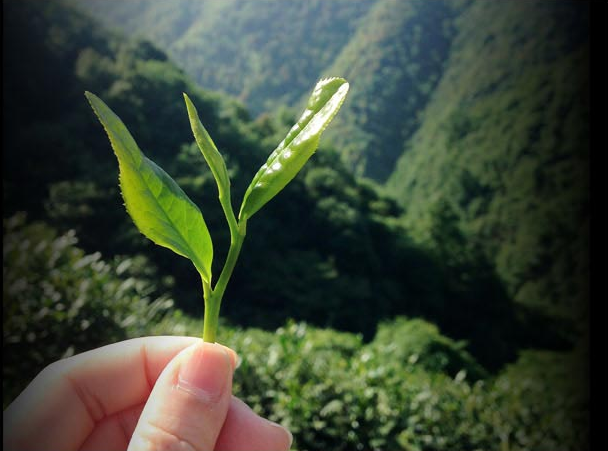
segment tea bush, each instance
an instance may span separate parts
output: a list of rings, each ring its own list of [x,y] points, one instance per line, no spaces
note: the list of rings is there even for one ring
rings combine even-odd
[[[463,348],[463,344],[440,334],[434,325],[419,319],[396,318],[381,325],[375,338],[366,345],[359,335],[318,328],[292,321],[273,332],[221,326],[219,340],[238,351],[241,363],[235,374],[234,391],[257,412],[288,427],[295,434],[294,449],[313,450],[456,450],[571,450],[586,449],[587,401],[580,380],[573,380],[572,375],[584,360],[584,353],[567,354],[541,351],[527,351],[513,364],[494,376],[488,375]],[[153,327],[153,333],[172,334],[201,334],[202,322],[176,312]]]
[[[508,449],[512,450],[579,450],[588,448],[588,393],[584,390],[586,357],[584,343],[572,354],[526,350],[516,362],[495,375],[488,375],[466,350],[464,344],[442,335],[435,325],[417,318],[396,318],[381,324],[373,340],[365,344],[362,335],[322,329],[291,320],[273,332],[221,324],[218,340],[238,351],[241,363],[234,376],[234,392],[260,414],[288,427],[294,433],[294,450],[396,450],[419,451]],[[5,221],[3,277],[3,402],[5,407],[44,366],[59,358],[119,340],[142,335],[202,335],[202,321],[171,307],[171,300],[157,296],[145,261],[133,258],[104,262],[99,254],[86,254],[76,246],[76,237],[70,232],[62,235],[41,223],[27,224],[22,214]]]
[[[155,287],[145,276],[146,261],[139,258],[116,259],[111,262],[102,261],[100,253],[87,254],[76,246],[77,240],[73,231],[61,235],[43,223],[26,223],[25,215],[19,214],[4,221],[3,256],[3,400],[4,407],[44,367],[55,360],[96,347],[131,337],[143,335],[150,323],[159,320],[172,305],[172,301],[164,296],[154,297]]]

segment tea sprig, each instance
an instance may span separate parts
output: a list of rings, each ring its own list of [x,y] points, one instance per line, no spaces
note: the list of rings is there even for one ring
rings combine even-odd
[[[221,302],[241,250],[245,238],[247,221],[291,181],[317,149],[320,137],[343,103],[349,88],[348,82],[341,78],[329,78],[318,81],[301,117],[255,175],[244,196],[237,220],[231,204],[230,180],[224,159],[200,120],[196,108],[188,96],[184,94],[188,115],[195,140],[216,181],[219,199],[227,221],[231,237],[229,250],[223,268],[214,286],[212,277],[213,243],[201,212],[174,180],[161,168],[143,154],[123,122],[101,99],[89,92],[84,93],[106,131],[119,164],[119,181],[126,208],[140,232],[158,245],[166,247],[191,260],[201,277],[205,305],[203,335],[204,341],[215,342]]]

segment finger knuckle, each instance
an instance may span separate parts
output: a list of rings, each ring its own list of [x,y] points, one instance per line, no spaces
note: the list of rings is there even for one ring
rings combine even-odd
[[[139,435],[138,440],[145,446],[137,447],[146,450],[188,451],[203,451],[198,447],[196,446],[188,440],[182,437],[176,432],[166,428],[157,423],[149,422]]]

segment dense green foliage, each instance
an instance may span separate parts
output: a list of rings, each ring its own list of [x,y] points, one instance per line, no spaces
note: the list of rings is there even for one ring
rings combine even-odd
[[[221,315],[230,323],[219,340],[234,347],[243,359],[234,388],[258,411],[293,428],[300,449],[585,449],[587,412],[585,323],[587,294],[588,198],[587,193],[588,121],[586,10],[569,1],[451,2],[436,1],[286,2],[196,2],[88,2],[87,8],[119,17],[131,30],[151,36],[165,49],[110,33],[63,2],[4,1],[3,138],[5,393],[10,398],[45,364],[61,356],[126,337],[162,333],[201,335],[203,304],[198,277],[192,265],[141,237],[121,205],[116,162],[82,94],[93,90],[126,122],[142,150],[170,173],[205,214],[220,264],[230,243],[214,180],[192,138],[182,94],[186,91],[226,161],[233,203],[238,206],[253,175],[296,119],[295,110],[285,109],[253,118],[238,100],[201,89],[185,74],[193,72],[179,56],[182,47],[205,78],[193,77],[204,86],[236,94],[258,113],[283,102],[298,106],[314,81],[327,70],[348,77],[352,88],[332,136],[288,187],[247,225],[249,237],[225,297]],[[398,160],[386,190],[353,172],[384,179]],[[28,224],[14,212],[27,211]],[[170,297],[179,309],[168,311]],[[75,229],[80,249],[73,247]]]
[[[345,162],[357,173],[383,182],[393,171],[395,163],[403,150],[403,145],[419,127],[421,113],[441,76],[450,47],[453,30],[454,2],[414,0],[407,1],[393,0],[378,1],[360,23],[356,32],[327,71],[335,71],[353,79],[353,91],[352,98],[346,109],[348,115],[338,119],[335,129],[331,133],[342,150]]]
[[[3,222],[3,405],[15,397],[42,368],[57,359],[130,337],[146,334],[150,324],[158,320],[174,304],[167,296],[154,297],[155,287],[146,271],[147,262],[142,257],[114,259],[110,262],[103,261],[99,252],[88,254],[75,246],[77,240],[72,230],[61,236],[43,223],[27,223],[24,215],[16,215]]]
[[[74,1],[110,27],[118,27],[127,34],[154,40],[201,86],[238,96],[256,114],[285,105],[301,106],[306,99],[309,81],[324,75],[340,74],[352,82],[352,93],[344,113],[330,132],[351,170],[382,181],[389,176],[406,140],[418,126],[418,117],[439,78],[449,49],[453,26],[451,20],[459,6],[453,2],[414,0],[410,1],[390,0],[284,2],[279,9],[274,0],[249,1],[245,0],[213,1],[179,0],[169,7],[161,2],[146,0],[132,2]]]
[[[24,97],[6,96],[4,109],[16,112],[6,118],[5,161],[11,169],[4,172],[6,214],[23,209],[33,218],[45,218],[61,230],[75,229],[85,250],[109,256],[145,254],[157,275],[159,289],[170,290],[178,306],[193,314],[201,314],[203,305],[196,273],[188,262],[148,243],[135,229],[120,204],[116,165],[103,139],[92,139],[100,133],[81,93],[86,89],[95,90],[122,117],[145,154],[171,173],[193,202],[205,209],[205,220],[214,238],[217,261],[221,263],[229,241],[224,215],[217,202],[215,183],[191,137],[181,91],[188,91],[218,148],[222,150],[233,183],[232,198],[240,202],[248,182],[293,121],[292,117],[250,119],[237,103],[199,90],[155,48],[146,42],[132,43],[105,36],[84,16],[50,1],[43,9],[28,2],[9,2],[5,10],[11,21],[6,32],[14,43],[21,37],[30,53],[8,47],[5,91],[32,92]],[[400,211],[393,200],[379,194],[371,183],[363,183],[352,176],[332,149],[323,147],[280,197],[267,206],[268,211],[248,224],[249,239],[227,291],[222,313],[237,324],[276,328],[288,317],[372,336],[377,321],[397,314],[420,315],[433,320],[452,337],[468,340],[471,352],[486,366],[494,369],[514,357],[517,346],[537,344],[548,335],[551,346],[557,344],[544,329],[531,336],[519,321],[491,268],[484,272],[471,270],[459,281],[466,262],[451,262],[437,252],[414,245],[398,222]],[[74,105],[50,99],[44,81],[51,70],[72,81],[65,88]],[[51,43],[59,29],[64,35],[69,57],[64,49]],[[20,35],[31,21],[37,22],[37,36]],[[48,133],[33,132],[40,128],[51,131],[54,141],[49,147]],[[46,60],[45,71],[35,66],[40,59]],[[24,183],[32,178],[45,182],[41,185]],[[86,29],[91,31],[80,36],[73,32]],[[467,314],[472,307],[478,310],[475,316]],[[60,23],[53,19],[62,10]]]
[[[111,28],[120,28],[123,32],[152,40],[168,52],[200,86],[232,95],[243,101],[257,114],[281,105],[291,105],[309,94],[311,80],[316,80],[337,56],[356,28],[357,23],[374,4],[369,1],[336,0],[329,2],[314,0],[303,2],[284,2],[279,9],[275,0],[224,0],[220,1],[198,0],[175,0],[170,4],[145,0],[123,1],[73,1]],[[248,38],[241,39],[245,31]],[[298,58],[292,58],[297,50]]]
[[[570,358],[578,365],[586,358],[579,352],[566,356],[547,352],[525,353],[518,362],[490,379],[472,356],[458,343],[441,334],[433,324],[417,319],[397,318],[382,324],[373,340],[365,345],[360,335],[321,329],[292,321],[273,332],[223,326],[218,340],[238,351],[241,363],[235,374],[234,392],[259,413],[287,426],[295,435],[294,449],[363,449],[446,450],[507,449],[572,450],[584,448],[586,395],[578,393],[576,379],[572,379]],[[4,242],[3,403],[5,407],[38,371],[58,358],[125,338],[162,334],[199,335],[203,322],[171,309],[171,301],[163,297],[153,301],[149,294],[153,287],[143,269],[146,263],[123,257],[106,264],[98,254],[86,254],[76,246],[73,232],[60,236],[41,223],[26,224],[23,216],[14,216],[5,223],[6,233]]]
[[[419,239],[439,242],[428,234],[433,212],[429,205],[438,201],[452,210],[469,241],[477,240],[507,288],[509,297],[523,304],[585,323],[587,299],[589,200],[588,172],[589,158],[588,12],[584,3],[541,1],[523,2],[475,2],[457,19],[455,37],[443,76],[432,95],[419,128],[409,142],[389,182],[392,191],[406,208],[409,228]]]
[[[132,34],[153,38],[202,85],[240,96],[255,112],[265,111],[280,104],[300,105],[306,93],[306,77],[338,72],[352,82],[351,94],[342,113],[328,132],[350,171],[381,181],[388,179],[389,190],[406,210],[407,223],[416,240],[428,242],[434,202],[447,203],[457,217],[466,239],[482,241],[481,248],[507,288],[508,296],[528,307],[584,322],[586,314],[587,285],[588,209],[588,5],[570,0],[544,0],[495,2],[400,0],[373,0],[357,2],[290,2],[278,9],[273,1],[182,2],[170,11],[160,2],[142,0],[133,4],[83,1],[81,6],[105,22]],[[257,81],[272,80],[276,87]],[[291,98],[286,93],[301,93]]]

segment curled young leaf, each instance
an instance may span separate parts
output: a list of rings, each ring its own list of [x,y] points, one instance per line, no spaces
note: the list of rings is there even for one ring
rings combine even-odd
[[[230,190],[230,181],[226,165],[224,160],[207,131],[201,122],[195,107],[187,95],[183,93],[192,130],[197,144],[212,172],[218,187],[219,199],[229,225],[232,235],[238,233],[236,221],[231,203]]]
[[[316,150],[318,146],[320,136],[337,112],[344,101],[350,85],[343,78],[329,78],[320,80],[315,87],[304,112],[298,121],[291,129],[283,140],[270,156],[254,177],[245,194],[239,214],[239,219],[244,220],[248,219],[287,185],[296,175]]]
[[[211,283],[211,267],[213,255],[213,248],[211,238],[201,212],[171,177],[160,167],[143,155],[129,131],[119,117],[100,99],[90,92],[85,92],[86,96],[107,133],[119,163],[120,177],[120,186],[127,210],[139,230],[156,244],[166,247],[191,260],[201,276],[207,283]]]
[[[217,183],[220,200],[226,196],[229,197],[230,189],[230,182],[227,169],[224,160],[207,131],[202,124],[200,120],[196,109],[188,96],[184,93],[184,97],[192,130],[197,144],[210,168]]]

